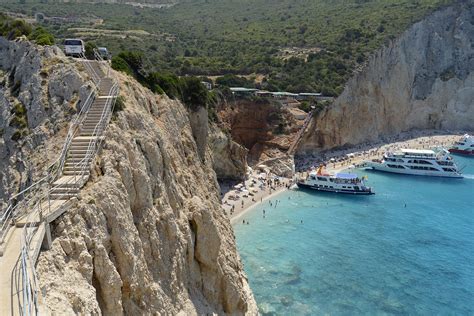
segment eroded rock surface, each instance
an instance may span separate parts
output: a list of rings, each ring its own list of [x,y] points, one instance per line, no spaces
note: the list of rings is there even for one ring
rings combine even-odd
[[[415,24],[398,39],[379,51],[371,57],[366,68],[351,79],[334,105],[321,112],[311,123],[298,149],[299,154],[317,152],[337,147],[350,146],[366,142],[373,142],[385,137],[416,129],[474,130],[474,33],[474,4],[467,2],[441,9],[423,20]]]
[[[0,206],[5,205],[11,195],[27,187],[40,178],[48,165],[57,159],[71,118],[81,107],[80,100],[85,100],[93,87],[86,76],[77,70],[78,64],[70,59],[66,58],[57,47],[41,47],[33,45],[26,41],[8,41],[0,36]]]
[[[218,185],[212,163],[211,150],[207,148],[200,155],[187,110],[178,102],[153,94],[128,77],[116,74],[120,78],[121,94],[125,97],[126,109],[117,114],[108,128],[105,142],[94,169],[92,177],[69,212],[56,221],[53,230],[54,239],[52,249],[41,253],[37,267],[40,283],[47,304],[54,314],[78,314],[135,315],[149,314],[166,315],[201,315],[205,314],[256,315],[257,309],[237,252],[232,228],[220,206]]]

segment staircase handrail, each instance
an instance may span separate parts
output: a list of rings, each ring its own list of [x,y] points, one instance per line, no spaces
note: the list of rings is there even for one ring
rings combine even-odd
[[[95,93],[93,89],[87,98],[86,101],[82,107],[80,112],[73,121],[69,129],[68,134],[64,143],[60,156],[55,163],[59,165],[56,171],[55,179],[59,177],[63,170],[64,164],[66,160],[68,151],[71,143],[74,138],[78,133],[78,129],[83,122],[87,116],[87,113],[93,102],[95,98]]]
[[[101,78],[93,68],[90,64],[84,53],[83,52],[80,56],[83,60],[82,62],[85,67],[87,68],[87,73],[88,71],[91,76],[93,81],[98,87],[100,84]]]
[[[19,267],[22,281],[23,305],[19,304],[23,315],[28,315],[37,314],[38,293],[36,272],[30,254],[30,245],[37,229],[34,225],[34,220],[28,220],[21,233],[21,248],[20,265]],[[116,99],[118,95],[119,86],[116,80],[112,79],[113,84],[109,91],[107,99],[99,121],[95,127],[84,158],[75,165],[80,167],[79,175],[75,174],[76,175],[65,183],[79,188],[81,182],[87,175],[91,167],[92,160],[99,149],[102,141],[102,136],[107,129],[108,123],[111,118]],[[28,214],[28,218],[34,218],[37,214],[42,221],[42,201],[47,199],[49,209],[50,207],[50,193],[65,182],[62,182],[44,192],[36,202],[32,212]],[[59,160],[61,162],[60,169],[62,170],[69,145],[77,131],[77,127],[82,125],[84,119],[80,115],[76,118],[75,123],[81,122],[78,124],[72,124],[69,132]],[[48,174],[46,178],[49,184],[51,179]],[[79,112],[82,113],[85,107]],[[32,271],[30,276],[29,270]],[[11,215],[14,212],[10,211]]]

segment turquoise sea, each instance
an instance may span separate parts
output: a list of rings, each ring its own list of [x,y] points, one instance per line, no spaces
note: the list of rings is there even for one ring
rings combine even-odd
[[[251,285],[262,315],[474,315],[474,158],[454,157],[459,166],[464,166],[465,179],[446,179],[396,175],[364,171],[357,172],[368,175],[370,185],[374,187],[376,194],[372,196],[346,196],[297,190],[285,192],[272,198],[272,208],[266,200],[243,217],[251,224],[243,226],[242,219],[234,226],[239,250]],[[282,201],[274,208],[276,199]],[[263,219],[263,208],[267,215]]]

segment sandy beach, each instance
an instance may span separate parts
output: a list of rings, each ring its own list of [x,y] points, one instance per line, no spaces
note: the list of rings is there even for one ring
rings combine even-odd
[[[429,131],[424,133],[418,132],[412,132],[391,138],[389,143],[381,143],[361,145],[356,147],[343,150],[335,150],[327,152],[320,156],[313,155],[301,158],[295,161],[296,169],[298,171],[293,179],[285,178],[280,178],[279,184],[271,181],[265,187],[261,188],[256,184],[262,181],[257,179],[261,173],[254,171],[245,182],[245,186],[249,194],[238,193],[234,187],[239,184],[236,182],[227,184],[221,184],[222,198],[222,204],[225,214],[229,217],[232,224],[245,219],[245,214],[254,206],[258,204],[275,198],[276,195],[286,190],[294,183],[294,179],[304,177],[309,169],[322,163],[327,165],[326,169],[330,172],[337,172],[371,159],[380,158],[384,152],[396,150],[402,148],[423,149],[427,149],[438,146],[448,148],[464,134],[463,132],[442,133],[438,131]],[[239,196],[238,200],[231,199],[238,194]],[[272,180],[271,176],[266,180]]]
[[[254,206],[260,203],[262,203],[271,199],[278,194],[288,189],[291,184],[291,179],[279,177],[279,181],[275,181],[268,179],[269,182],[262,188],[257,185],[262,180],[258,180],[259,174],[258,172],[253,172],[245,182],[245,186],[249,192],[248,194],[241,193],[237,193],[234,188],[227,187],[223,188],[228,192],[223,193],[222,204],[225,213],[230,219],[232,224],[236,223],[239,219],[245,220],[244,215]],[[239,199],[235,200],[231,197],[238,195]]]
[[[382,157],[383,153],[388,151],[392,151],[403,148],[420,149],[427,149],[439,146],[447,148],[451,147],[454,143],[460,139],[464,132],[458,132],[442,133],[438,131],[430,131],[423,133],[417,132],[403,133],[396,137],[389,138],[390,142],[361,145],[356,147],[343,150],[335,150],[327,152],[319,156],[310,155],[299,159],[295,161],[295,165],[297,173],[305,172],[312,167],[317,166],[322,163],[326,163],[326,169],[333,172],[348,168],[353,165],[361,163],[364,161]],[[336,161],[331,162],[331,158]],[[347,159],[349,154],[351,158]]]

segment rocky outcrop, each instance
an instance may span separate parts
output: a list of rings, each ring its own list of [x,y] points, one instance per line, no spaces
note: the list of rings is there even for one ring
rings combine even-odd
[[[247,161],[246,161],[248,150],[231,139],[231,137],[225,134],[216,126],[212,124],[209,137],[209,145],[212,152],[211,156],[213,160],[212,162],[213,168],[219,180],[242,180],[247,170]]]
[[[261,165],[268,167],[269,171],[278,176],[292,178],[295,172],[295,169],[293,156],[287,155],[282,155],[281,157],[269,159],[268,160],[260,161]]]
[[[84,100],[91,90],[92,85],[88,84],[88,78],[77,70],[77,64],[65,58],[57,47],[43,47],[35,46],[24,40],[8,41],[0,36],[0,206],[4,205],[11,195],[22,190],[40,178],[46,167],[56,159],[60,151],[70,118],[79,110],[81,105],[79,100]]]
[[[375,141],[407,131],[417,129],[470,130],[474,129],[474,44],[474,5],[465,2],[441,9],[423,20],[415,24],[398,39],[383,48],[371,57],[366,68],[351,79],[333,105],[320,113],[312,122],[298,148],[298,154],[315,152],[340,147]]]
[[[208,141],[209,127],[208,113],[205,107],[200,107],[196,110],[189,110],[189,119],[194,139],[196,143],[198,152],[201,159],[205,159],[205,155],[207,148]]]
[[[125,110],[116,114],[106,133],[106,138],[90,179],[69,211],[54,223],[52,248],[41,253],[37,265],[37,273],[46,304],[56,314],[94,314],[119,315],[123,314],[192,315],[216,314],[223,315],[256,315],[257,309],[238,255],[232,228],[220,205],[218,185],[212,163],[212,152],[207,146],[201,154],[191,126],[190,116],[183,105],[164,96],[156,96],[130,78],[116,73],[120,80],[121,94],[125,99]]]
[[[227,103],[219,108],[218,115],[221,122],[221,127],[225,130],[229,130],[233,140],[249,150],[248,161],[250,165],[256,165],[265,160],[284,157],[300,127],[300,123],[288,109],[275,102],[263,99],[251,100],[239,99],[234,102]]]

